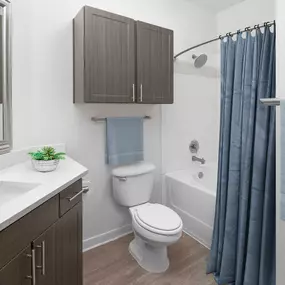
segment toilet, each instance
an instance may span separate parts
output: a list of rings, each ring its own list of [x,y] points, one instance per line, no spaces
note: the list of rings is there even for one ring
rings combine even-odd
[[[141,162],[136,164],[116,168],[112,170],[113,193],[114,197],[117,203],[128,208],[132,218],[132,225],[135,237],[131,242],[129,246],[129,250],[131,254],[141,267],[150,272],[155,273],[160,273],[166,271],[169,266],[169,261],[167,253],[167,247],[179,240],[182,234],[183,222],[177,213],[171,209],[163,205],[149,202],[152,192],[154,184],[154,173],[155,167],[152,163]]]

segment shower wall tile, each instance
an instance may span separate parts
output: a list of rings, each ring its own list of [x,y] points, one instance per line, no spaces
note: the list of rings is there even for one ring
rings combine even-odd
[[[219,90],[219,77],[215,77],[187,74],[181,74],[175,73],[175,103],[171,106],[162,106],[162,112],[163,116],[162,121],[163,145],[163,169],[164,173],[190,168],[192,164],[192,155],[189,150],[189,144],[191,140],[195,139],[199,141],[200,145],[198,156],[206,158],[206,162],[217,163],[219,130],[219,122],[220,110],[219,105],[220,101]],[[209,75],[216,67],[206,66],[205,74]]]

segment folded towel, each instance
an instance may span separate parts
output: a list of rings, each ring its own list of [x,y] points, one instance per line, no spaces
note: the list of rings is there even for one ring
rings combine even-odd
[[[119,118],[107,118],[106,133],[106,163],[115,166],[125,164],[129,164],[144,160],[143,141],[143,117],[121,117]]]

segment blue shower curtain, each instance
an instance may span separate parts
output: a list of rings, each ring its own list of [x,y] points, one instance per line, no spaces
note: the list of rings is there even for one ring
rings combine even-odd
[[[266,107],[259,102],[259,98],[268,98],[275,97],[275,31],[271,32],[269,27],[265,27],[264,32],[257,28],[255,36],[248,31],[245,40],[240,33],[235,40],[230,37],[221,42],[221,114],[217,196],[212,246],[207,269],[207,273],[214,273],[218,284],[251,285],[275,285],[275,112],[274,108]]]

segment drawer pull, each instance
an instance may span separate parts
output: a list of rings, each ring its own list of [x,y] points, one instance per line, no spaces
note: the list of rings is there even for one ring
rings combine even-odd
[[[35,247],[40,248],[41,248],[42,252],[41,253],[41,259],[42,265],[40,266],[35,267],[38,269],[41,269],[42,271],[42,275],[45,276],[46,272],[46,256],[45,241],[42,241],[41,245],[38,245]]]
[[[77,193],[72,197],[67,197],[67,200],[70,202],[77,198],[79,196],[84,193],[85,189],[82,189],[81,191]]]

